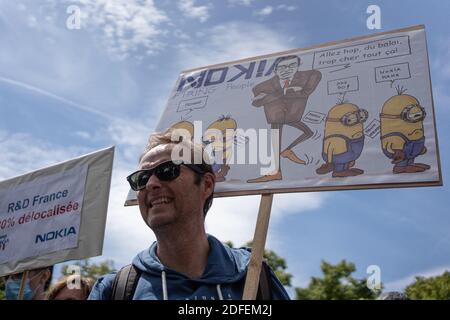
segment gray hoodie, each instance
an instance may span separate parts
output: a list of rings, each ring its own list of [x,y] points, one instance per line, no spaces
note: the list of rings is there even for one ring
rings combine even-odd
[[[246,248],[237,249],[228,247],[212,236],[208,234],[208,240],[211,248],[203,275],[199,278],[191,279],[181,273],[166,267],[161,263],[156,254],[157,242],[153,243],[150,248],[141,252],[134,258],[132,263],[142,272],[133,297],[134,300],[161,300],[165,299],[176,300],[240,300],[242,297],[250,254],[250,250]],[[106,300],[110,299],[115,273],[112,273],[98,279],[89,297],[90,300]],[[276,300],[280,299],[285,300],[289,299],[288,294],[273,272],[270,270],[270,283],[272,299]]]

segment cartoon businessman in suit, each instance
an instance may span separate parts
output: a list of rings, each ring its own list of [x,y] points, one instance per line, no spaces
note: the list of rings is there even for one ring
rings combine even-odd
[[[309,97],[315,89],[320,81],[322,76],[320,72],[316,70],[300,71],[298,69],[301,64],[301,59],[296,54],[277,58],[274,64],[274,70],[275,76],[253,87],[253,91],[254,97],[252,103],[253,106],[258,107],[264,106],[264,110],[268,124],[270,124],[271,130],[278,129],[278,140],[272,134],[272,144],[275,155],[275,171],[269,174],[253,179],[247,180],[248,183],[255,183],[266,182],[274,180],[281,180],[282,176],[280,164],[280,156],[299,164],[306,164],[305,161],[299,158],[292,149],[302,142],[312,137],[313,132],[306,124],[301,121],[306,107],[307,101]],[[284,125],[288,125],[298,129],[302,132],[287,148],[280,153],[282,134],[282,129]]]

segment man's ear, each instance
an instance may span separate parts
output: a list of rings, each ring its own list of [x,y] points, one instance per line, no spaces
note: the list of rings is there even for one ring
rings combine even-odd
[[[206,172],[204,175],[203,179],[204,181],[205,191],[207,191],[207,197],[208,197],[214,192],[215,182],[216,179],[214,174],[209,172]]]

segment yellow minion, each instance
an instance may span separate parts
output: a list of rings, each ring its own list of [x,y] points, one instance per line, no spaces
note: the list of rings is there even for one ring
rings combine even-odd
[[[384,104],[380,115],[381,131],[381,146],[384,153],[391,161],[394,165],[393,170],[393,174],[404,173],[409,173],[422,172],[431,168],[429,165],[421,163],[414,163],[415,158],[420,155],[426,153],[424,130],[423,125],[423,121],[426,115],[425,109],[420,104],[416,98],[410,95],[404,94],[402,89],[397,88],[398,94],[388,99]]]
[[[181,141],[184,137],[191,139],[193,139],[194,131],[194,126],[191,122],[187,121],[181,121],[172,125],[167,131],[168,132],[169,130],[176,133],[178,135]]]
[[[237,124],[235,120],[229,116],[222,116],[217,120],[210,124],[203,135],[203,142],[207,145],[211,145],[211,153],[213,160],[212,168],[216,176],[216,182],[220,182],[225,181],[225,177],[228,173],[230,166],[227,164],[231,158],[232,154],[232,148],[234,141]],[[222,140],[217,140],[218,132],[223,137]]]
[[[355,165],[355,160],[359,158],[364,146],[364,128],[363,123],[368,119],[368,113],[365,109],[361,109],[354,104],[348,103],[340,103],[331,108],[327,115],[324,134],[322,156],[325,162],[320,168],[316,169],[316,174],[326,174],[332,171],[332,177],[345,177],[363,174],[363,170],[356,168],[351,168]]]

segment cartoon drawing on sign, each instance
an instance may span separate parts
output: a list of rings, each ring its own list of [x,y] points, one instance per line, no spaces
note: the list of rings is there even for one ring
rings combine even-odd
[[[230,169],[229,165],[232,154],[233,144],[238,143],[236,135],[237,123],[230,115],[224,116],[224,115],[209,125],[203,134],[202,142],[205,146],[205,151],[211,156],[212,164],[211,162],[212,168],[216,176],[216,182],[223,182]],[[194,139],[194,126],[190,121],[183,120],[172,125],[167,131],[172,130],[186,130],[184,131],[178,131],[179,139],[187,138]]]
[[[213,160],[212,167],[216,177],[216,182],[223,182],[230,169],[229,162],[232,155],[232,149],[235,139],[235,134],[237,127],[237,122],[229,115],[225,116],[222,116],[216,121],[210,124],[203,135],[203,143],[210,148],[210,152]],[[216,137],[221,136],[223,140],[217,141]]]
[[[181,120],[186,120],[192,117],[193,116],[189,114],[195,110],[204,108],[207,104],[208,96],[200,96],[202,97],[198,97],[190,99],[181,100],[177,108],[177,112],[182,113],[185,115],[181,115]]]
[[[188,134],[191,140],[192,138],[193,140],[194,130],[194,126],[191,122],[183,120],[184,121],[180,121],[172,125],[167,131],[172,130],[185,130],[187,131],[183,132],[180,131],[179,138],[181,139]]]
[[[277,58],[274,64],[274,77],[258,84],[252,89],[254,96],[252,105],[256,107],[264,107],[266,119],[272,130],[278,130],[279,141],[272,140],[272,144],[275,157],[275,171],[269,174],[253,179],[247,180],[247,183],[256,183],[282,179],[282,175],[280,163],[280,157],[286,158],[298,164],[306,164],[306,162],[298,157],[292,149],[299,144],[313,136],[313,132],[302,120],[306,105],[309,97],[316,88],[322,77],[321,73],[316,70],[300,71],[298,69],[301,64],[301,60],[296,54]],[[282,137],[282,129],[285,124],[301,130],[302,134],[289,145],[284,151],[280,152]]]
[[[423,123],[426,113],[424,109],[416,98],[410,95],[404,94],[406,90],[397,85],[396,89],[398,94],[390,98],[383,104],[382,111],[380,115],[381,129],[381,146],[384,153],[389,159],[392,159],[391,163],[394,164],[393,170],[393,174],[422,172],[431,168],[429,165],[421,163],[414,163],[416,157],[426,153],[424,130]]]
[[[357,105],[342,101],[330,109],[326,119],[323,143],[322,157],[325,162],[322,166],[315,170],[317,174],[326,174],[332,172],[332,177],[346,177],[359,175],[364,173],[362,169],[354,168],[355,162],[361,154],[364,146],[364,122],[368,119],[368,114],[367,110],[359,108]]]

